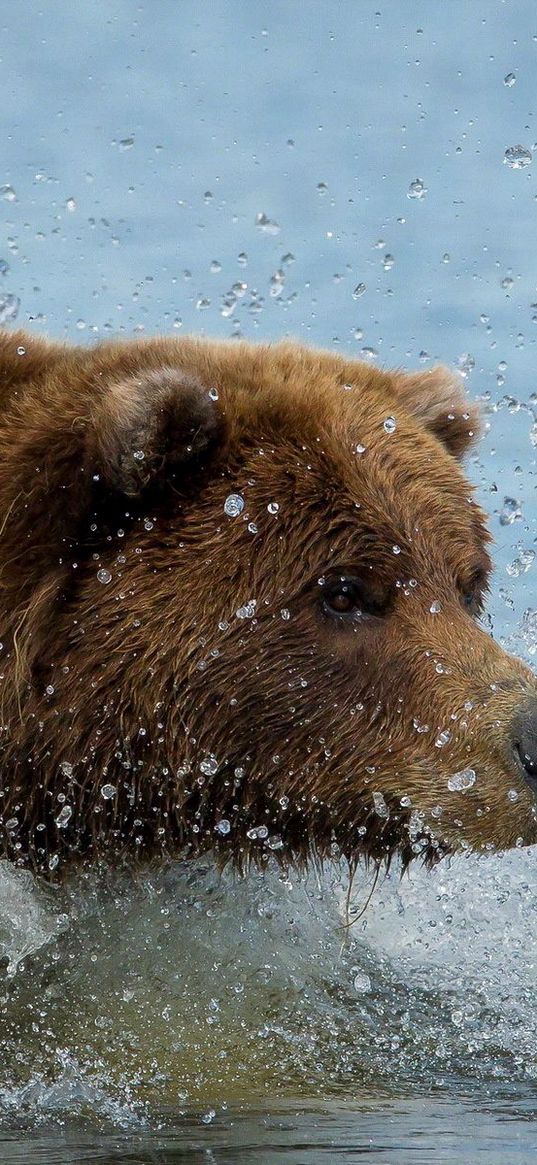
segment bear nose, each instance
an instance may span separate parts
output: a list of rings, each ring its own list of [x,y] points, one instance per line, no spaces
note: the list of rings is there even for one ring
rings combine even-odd
[[[522,775],[534,793],[537,793],[537,699],[531,701],[515,719],[512,742],[514,755],[518,766],[522,771]]]

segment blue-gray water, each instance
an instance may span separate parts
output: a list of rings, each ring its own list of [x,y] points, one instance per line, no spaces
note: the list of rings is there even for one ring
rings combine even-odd
[[[490,609],[496,635],[534,663],[537,649],[535,456],[537,281],[536,89],[537,13],[531,0],[420,0],[333,0],[321,3],[204,0],[98,0],[54,5],[25,0],[0,12],[1,102],[0,204],[2,215],[0,317],[83,342],[118,332],[187,332],[267,338],[287,333],[385,364],[417,367],[437,359],[463,368],[471,394],[482,397],[489,429],[470,467],[491,517],[498,567]],[[3,1162],[287,1162],[417,1162],[533,1162],[537,1148],[536,853],[527,851],[487,860],[460,860],[399,884],[395,875],[376,891],[368,911],[343,942],[343,886],[335,869],[322,882],[278,879],[277,872],[237,885],[201,867],[126,881],[92,874],[62,892],[47,891],[6,867],[0,869],[0,947],[6,967],[1,984],[0,1155]],[[368,896],[365,873],[355,886],[358,905]],[[524,146],[519,164],[505,162],[505,151]]]

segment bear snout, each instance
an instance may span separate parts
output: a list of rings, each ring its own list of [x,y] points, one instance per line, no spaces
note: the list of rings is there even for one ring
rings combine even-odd
[[[537,796],[537,698],[531,698],[514,717],[512,728],[512,751],[516,766],[533,793]]]

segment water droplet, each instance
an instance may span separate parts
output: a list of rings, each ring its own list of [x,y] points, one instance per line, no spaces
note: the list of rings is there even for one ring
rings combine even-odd
[[[219,394],[217,388],[213,387],[211,389],[210,387],[208,394],[210,399],[214,401],[218,400],[219,398]]]
[[[424,183],[421,179],[417,178],[411,182],[407,192],[407,197],[410,199],[416,199],[421,200],[427,193],[427,189]]]
[[[362,994],[369,993],[372,989],[372,983],[370,977],[366,973],[358,972],[353,979],[353,986],[356,992]]]
[[[279,834],[273,834],[268,837],[267,844],[268,848],[273,851],[279,850],[283,848],[283,840]]]
[[[60,770],[63,775],[69,778],[72,776],[73,770],[73,765],[69,762],[63,760],[60,764]]]
[[[395,261],[394,256],[388,253],[383,257],[383,267],[385,271],[390,271],[394,267]]]
[[[247,528],[249,533],[252,534],[257,534],[258,530],[258,529],[257,525],[253,522],[249,522]]]
[[[229,820],[225,818],[216,823],[215,829],[220,835],[225,836],[229,834],[231,830],[231,826]]]
[[[283,608],[280,612],[281,617],[284,621],[288,621],[290,618],[290,613],[289,609],[285,608]]]
[[[72,816],[73,812],[72,806],[65,804],[62,808],[58,816],[55,820],[56,827],[63,829],[67,826]]]
[[[107,783],[102,786],[100,791],[102,798],[106,800],[110,800],[114,798],[117,791],[116,786]]]
[[[508,72],[504,78],[504,85],[508,87],[512,87],[516,81],[516,75],[512,72]]]
[[[355,450],[356,454],[360,455],[364,454],[366,450],[366,446],[360,443],[359,443],[355,446]]]
[[[99,582],[105,585],[108,584],[112,581],[112,574],[108,570],[104,568],[100,568],[97,573],[97,578]]]
[[[71,197],[66,200],[66,208],[68,212],[72,213],[77,210],[77,205],[74,198]]]
[[[253,598],[238,608],[235,613],[236,617],[240,619],[247,619],[255,617],[257,602]]]
[[[519,795],[518,791],[514,789],[510,789],[507,793],[507,797],[509,801],[514,803],[519,799]]]
[[[228,295],[223,298],[220,313],[224,318],[228,318],[233,315],[233,312],[236,306],[237,300],[235,296]]]
[[[16,351],[18,356],[24,356],[26,353],[26,348],[22,346],[18,346]]]
[[[251,840],[256,840],[260,839],[263,840],[268,837],[268,828],[264,825],[256,827],[251,827],[247,832],[246,836]]]
[[[285,284],[285,273],[280,268],[277,271],[273,273],[270,279],[270,296],[273,298],[277,298],[282,294]]]
[[[18,314],[20,306],[20,299],[16,296],[12,294],[7,294],[3,295],[0,295],[0,326],[15,319]]]
[[[237,517],[242,513],[245,504],[244,499],[241,495],[233,493],[226,498],[224,505],[224,510],[227,516],[231,518]]]
[[[219,767],[218,762],[214,755],[210,754],[200,762],[199,768],[202,773],[209,776],[215,775]]]
[[[255,223],[259,230],[266,234],[273,236],[279,234],[281,229],[278,223],[269,219],[265,213],[261,212],[256,215]]]
[[[394,555],[399,555],[401,552],[401,548],[399,545],[395,544],[392,547],[392,551]]]
[[[513,169],[521,169],[527,167],[532,163],[533,157],[531,150],[519,144],[506,149],[503,162]]]
[[[389,817],[389,810],[383,794],[379,792],[373,792],[372,795],[375,813],[381,818],[386,819]]]
[[[457,364],[459,370],[462,376],[466,378],[475,366],[475,358],[469,353],[464,353],[458,357]]]
[[[431,603],[429,610],[431,614],[435,615],[441,612],[442,608],[440,601],[436,600]]]
[[[439,748],[443,747],[450,742],[452,734],[449,730],[442,730],[435,741],[435,747]]]
[[[522,509],[520,503],[511,497],[505,497],[504,500],[502,509],[499,516],[499,521],[501,526],[507,526],[522,518]]]
[[[391,434],[396,431],[396,419],[392,416],[388,416],[383,423],[383,428],[386,433]]]
[[[519,577],[530,569],[536,557],[536,552],[530,549],[521,548],[517,557],[510,563],[506,567],[506,573],[511,577]]]
[[[217,260],[212,260],[210,264],[210,269],[211,273],[219,273],[222,269],[221,263]]]
[[[120,140],[118,144],[120,152],[124,152],[130,149],[134,146],[134,137],[130,136]]]
[[[459,791],[464,792],[473,786],[477,780],[475,770],[470,768],[461,770],[450,776],[447,782],[448,789],[451,791]]]
[[[274,514],[278,513],[279,509],[279,503],[275,502],[271,502],[267,505],[267,509],[270,514]]]
[[[360,298],[366,291],[367,287],[365,283],[361,282],[356,285],[353,292],[353,298],[356,299]]]
[[[14,189],[11,185],[2,185],[0,188],[0,197],[9,202],[15,202],[17,198],[16,193]]]

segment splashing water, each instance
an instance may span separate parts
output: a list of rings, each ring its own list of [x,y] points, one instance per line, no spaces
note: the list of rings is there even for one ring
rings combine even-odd
[[[417,178],[411,182],[407,192],[407,196],[409,199],[422,200],[427,193],[427,188],[422,180]]]
[[[66,887],[51,890],[0,862],[0,952],[5,967],[1,1001],[0,1112],[25,1111],[31,1120],[46,1114],[94,1112],[120,1126],[165,1103],[188,1106],[263,1097],[354,1097],[357,1089],[443,1089],[449,1077],[464,1091],[537,1082],[537,1027],[534,1003],[537,948],[536,850],[532,849],[485,857],[470,855],[443,861],[430,873],[416,866],[402,880],[396,868],[372,882],[371,874],[359,868],[349,894],[346,870],[334,866],[300,877],[271,867],[241,879],[229,872],[217,873],[209,860],[186,863],[132,877],[101,871],[78,874]],[[519,631],[528,654],[537,643],[534,621],[525,618]],[[460,797],[472,781],[450,785]]]
[[[521,145],[516,145],[505,150],[504,161],[511,169],[521,169],[531,165],[533,159],[532,150]]]
[[[121,1127],[166,1104],[191,1106],[263,1097],[355,1097],[357,1089],[442,1089],[454,1077],[462,1091],[537,1082],[537,1026],[534,1003],[537,948],[536,849],[484,857],[470,855],[443,861],[430,873],[416,866],[401,880],[397,868],[373,882],[366,870],[357,870],[349,895],[346,870],[333,866],[301,877],[272,867],[241,879],[227,871],[219,875],[210,860],[175,864],[168,869],[130,876],[101,871],[79,873],[62,889],[46,887],[4,862],[0,862],[0,956],[4,966],[1,999],[0,1114],[26,1113],[29,1120],[60,1114],[91,1113]],[[537,645],[534,612],[528,611],[518,631],[518,644],[528,656]],[[450,787],[461,798],[474,777],[460,773]],[[219,831],[225,837],[229,822],[221,820]],[[211,756],[206,760],[212,772],[218,762]]]

